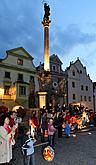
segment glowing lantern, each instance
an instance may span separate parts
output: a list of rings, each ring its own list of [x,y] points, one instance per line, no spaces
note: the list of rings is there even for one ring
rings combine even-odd
[[[54,149],[53,151],[52,147],[48,146],[45,148],[44,148],[43,152],[43,156],[46,161],[52,161],[54,158]]]

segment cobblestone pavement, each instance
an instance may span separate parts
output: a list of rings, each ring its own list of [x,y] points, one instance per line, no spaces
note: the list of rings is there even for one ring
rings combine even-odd
[[[75,138],[72,134],[70,138],[65,138],[64,136],[61,138],[57,138],[56,136],[55,152],[55,156],[53,161],[52,162],[48,162],[43,159],[41,152],[42,147],[41,146],[35,147],[35,157],[36,165],[96,165],[96,131],[92,131],[91,134],[87,132],[81,133],[77,133]],[[13,154],[16,159],[16,161],[12,164],[15,165],[23,165],[23,161],[21,152],[19,147],[17,147],[16,149],[15,147]]]

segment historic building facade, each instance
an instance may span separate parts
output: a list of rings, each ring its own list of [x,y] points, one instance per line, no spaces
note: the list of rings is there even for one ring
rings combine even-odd
[[[67,78],[65,73],[62,69],[62,64],[63,64],[57,55],[54,54],[50,56],[50,71],[51,79],[49,84],[48,82],[48,85],[45,84],[44,92],[45,90],[47,93],[47,106],[50,102],[51,103],[53,107],[58,104],[66,104],[66,100],[67,101],[65,97],[66,97],[67,90],[65,89],[67,89],[66,86],[66,82]],[[44,68],[44,64],[42,64],[38,66],[37,69],[40,73],[40,69],[42,71]],[[45,76],[44,79],[45,81]]]
[[[93,82],[93,100],[94,110],[96,113],[96,82]]]
[[[38,98],[36,94],[40,90],[41,86],[39,85],[38,78],[38,71],[42,70],[43,68],[43,64],[39,66],[36,68],[33,63],[33,58],[24,48],[20,47],[20,48],[13,49],[6,51],[7,55],[5,59],[0,59],[0,105],[2,104],[6,106],[11,109],[15,106],[18,105],[22,106],[26,108],[31,107],[38,106]],[[50,103],[54,106],[58,104],[63,104],[67,105],[72,104],[83,105],[84,107],[88,107],[88,109],[94,109],[95,106],[96,108],[95,99],[96,97],[94,97],[94,104],[93,101],[93,85],[92,81],[87,73],[86,68],[82,64],[79,58],[74,62],[71,62],[69,68],[68,66],[64,72],[62,69],[62,63],[58,56],[54,54],[50,56],[50,71],[51,79],[50,84],[46,85],[48,81],[48,76],[45,82],[45,79],[43,76],[44,81],[43,88],[45,84],[45,86],[44,91],[47,92],[47,105]],[[36,105],[34,105],[36,100],[35,98],[37,98],[37,100]],[[94,92],[96,88],[95,86],[94,90]]]
[[[93,83],[89,76],[89,74],[87,74],[86,67],[82,65],[82,64],[78,57],[77,60],[75,62],[71,62],[69,67],[67,67],[65,71],[67,75],[67,100],[68,104],[76,104],[80,105],[80,104],[84,106],[85,108],[87,107],[89,109],[94,109],[93,106]]]
[[[28,108],[30,106],[32,97],[33,93],[39,90],[39,86],[38,81],[36,74],[36,69],[33,63],[33,57],[22,47],[18,47],[20,48],[17,48],[6,51],[6,55],[7,54],[5,59],[0,59],[0,100],[1,100],[0,104],[2,104],[6,106],[11,109],[15,106],[18,105],[20,105],[24,107],[24,108]]]

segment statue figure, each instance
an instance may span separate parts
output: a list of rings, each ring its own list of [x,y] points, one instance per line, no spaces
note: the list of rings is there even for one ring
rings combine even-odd
[[[65,81],[63,78],[59,83],[59,89],[62,93],[63,91],[64,93]]]
[[[49,4],[48,6],[45,2],[44,4],[44,8],[45,12],[44,17],[45,18],[48,20],[49,20],[50,10]]]

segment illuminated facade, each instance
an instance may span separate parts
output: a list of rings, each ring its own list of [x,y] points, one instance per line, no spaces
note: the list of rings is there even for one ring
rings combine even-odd
[[[0,59],[0,104],[4,104],[6,106],[10,109],[17,105],[20,105],[26,108],[28,108],[29,104],[29,97],[30,93],[38,91],[39,87],[37,78],[36,73],[36,69],[33,63],[33,59],[32,57],[24,48],[20,47],[20,48],[13,49],[6,51],[7,55],[5,59]]]
[[[50,56],[50,67],[51,79],[51,83],[50,83],[45,86],[45,90],[47,93],[47,104],[50,103],[51,103],[53,107],[58,104],[67,104],[67,86],[66,88],[67,77],[65,73],[62,69],[62,64],[63,64],[57,55],[54,54]],[[42,64],[36,68],[38,69],[36,70],[43,70],[44,66],[44,64]]]

